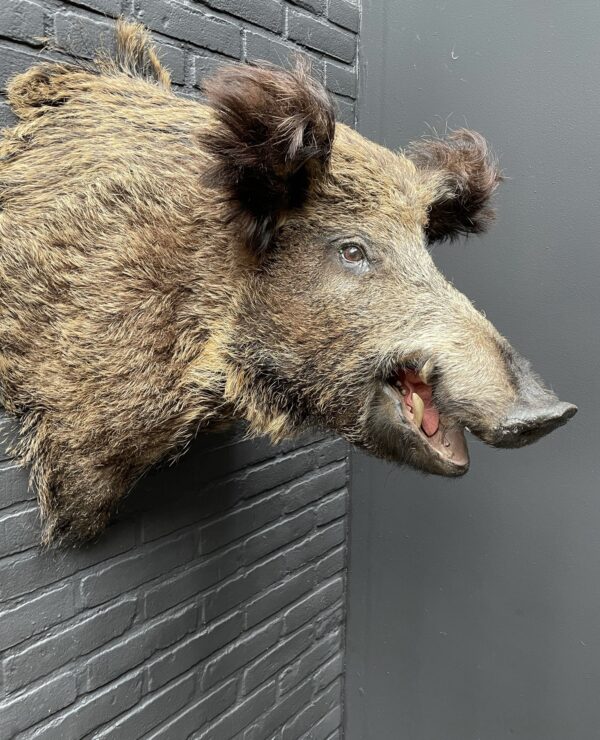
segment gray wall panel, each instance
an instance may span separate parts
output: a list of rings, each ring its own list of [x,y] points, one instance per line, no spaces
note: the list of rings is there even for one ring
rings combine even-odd
[[[459,0],[451,2],[368,0],[363,9],[359,130],[394,148],[434,128],[469,126],[482,132],[494,145],[508,178],[497,197],[500,218],[490,234],[468,242],[437,247],[433,256],[440,267],[487,315],[564,398],[579,405],[580,413],[567,427],[525,450],[500,452],[471,441],[472,467],[467,477],[456,481],[428,478],[356,455],[353,474],[347,691],[347,740],[593,740],[600,733],[600,498],[597,420],[600,415],[597,369],[600,359],[600,253],[599,126],[600,6],[592,2],[557,3]]]

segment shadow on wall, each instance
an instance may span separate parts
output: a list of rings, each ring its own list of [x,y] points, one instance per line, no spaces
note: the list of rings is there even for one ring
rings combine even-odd
[[[318,455],[310,450],[303,450],[304,446],[324,437],[324,433],[308,433],[293,441],[285,442],[275,447],[265,438],[245,438],[243,426],[238,425],[228,430],[202,435],[193,442],[189,451],[173,465],[164,464],[154,469],[140,481],[121,506],[117,515],[118,519],[142,515],[141,536],[144,541],[154,539],[191,523],[211,518],[237,507],[236,516],[217,520],[211,527],[204,529],[199,544],[199,554],[205,555],[275,519],[285,509],[281,491],[275,491],[270,497],[262,498],[259,511],[253,504],[244,502],[287,481],[303,472],[307,466],[306,455],[313,455],[315,467],[319,464]],[[290,471],[290,463],[298,469]],[[295,455],[289,456],[296,449]]]
[[[244,502],[301,475],[314,464],[315,470],[324,460],[318,449],[305,447],[328,436],[324,432],[312,431],[274,447],[266,438],[247,438],[242,424],[236,424],[226,429],[200,435],[178,459],[156,466],[140,479],[121,504],[108,530],[96,540],[77,549],[88,550],[110,536],[115,527],[139,519],[141,542],[147,542],[206,519],[218,518],[209,531],[203,531],[198,554],[207,554],[277,518],[285,508],[281,491],[274,491],[271,497],[261,498],[262,505],[259,511],[253,506]],[[0,463],[12,464],[8,448],[17,428],[13,420],[0,416]],[[38,515],[29,518],[28,525],[39,539],[40,521]],[[217,518],[235,507],[239,507],[236,517]],[[23,478],[29,472],[15,467],[15,477]],[[34,491],[29,491],[28,499],[35,501]],[[340,448],[345,443],[338,441]],[[33,538],[30,530],[28,539]]]

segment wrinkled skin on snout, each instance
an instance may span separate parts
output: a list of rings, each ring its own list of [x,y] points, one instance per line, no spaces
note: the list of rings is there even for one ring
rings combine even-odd
[[[517,447],[531,442],[568,420],[577,410],[550,393],[498,332],[437,270],[428,251],[432,244],[483,231],[494,216],[489,202],[501,176],[482,136],[465,130],[416,142],[401,152],[388,151],[334,120],[333,106],[325,91],[301,65],[289,72],[269,67],[237,66],[223,69],[206,84],[207,104],[175,97],[144,28],[120,22],[114,59],[102,57],[93,68],[61,63],[41,64],[10,81],[7,97],[20,123],[4,132],[0,160],[0,402],[21,424],[12,450],[29,467],[43,515],[45,543],[77,542],[95,537],[105,527],[122,497],[152,464],[183,451],[196,433],[233,420],[244,420],[250,432],[279,440],[315,425],[331,429],[375,455],[433,473],[456,477],[468,469],[465,427],[492,446]]]

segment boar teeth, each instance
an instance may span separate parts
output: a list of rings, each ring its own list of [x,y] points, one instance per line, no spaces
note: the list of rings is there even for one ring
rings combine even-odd
[[[433,370],[433,364],[432,360],[427,360],[421,369],[419,374],[424,383],[429,384],[430,376]]]
[[[418,394],[413,391],[412,398],[413,404],[413,408],[414,422],[417,427],[421,427],[422,422],[424,414],[424,403],[422,399]]]

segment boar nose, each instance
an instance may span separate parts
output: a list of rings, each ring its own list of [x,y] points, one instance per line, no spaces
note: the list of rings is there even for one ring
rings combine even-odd
[[[516,403],[501,424],[496,428],[492,445],[499,447],[519,447],[531,444],[565,423],[576,414],[578,409],[575,405],[560,401],[548,392],[547,401],[533,404]]]
[[[548,389],[533,371],[528,361],[510,348],[507,361],[512,378],[512,383],[516,393],[516,398],[508,409],[505,416],[495,427],[485,440],[497,447],[506,447],[515,448],[531,444],[564,424],[577,413],[577,407],[572,404],[560,401],[554,393]]]

